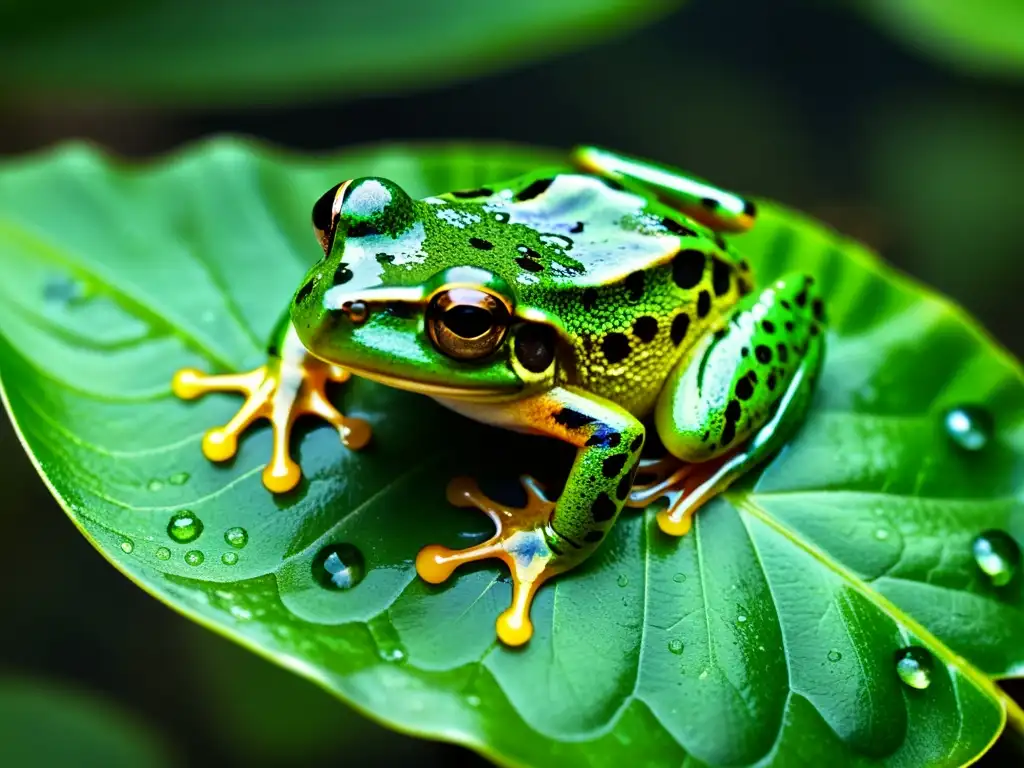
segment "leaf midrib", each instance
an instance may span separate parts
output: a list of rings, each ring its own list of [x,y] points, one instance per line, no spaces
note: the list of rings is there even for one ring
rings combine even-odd
[[[779,535],[809,555],[822,566],[835,574],[846,584],[888,615],[894,621],[911,632],[928,645],[931,651],[948,665],[956,667],[964,677],[1001,706],[1002,720],[1000,731],[1009,717],[1017,725],[1024,725],[1024,711],[977,668],[955,653],[923,626],[839,563],[795,532],[788,529],[773,517],[769,511],[759,506],[749,493],[734,497],[737,510],[748,513],[766,525]]]

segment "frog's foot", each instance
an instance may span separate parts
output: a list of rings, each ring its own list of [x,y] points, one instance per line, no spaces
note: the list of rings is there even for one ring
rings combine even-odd
[[[476,482],[468,478],[457,478],[449,484],[447,494],[450,502],[459,507],[475,507],[489,516],[496,526],[496,534],[485,543],[462,550],[452,550],[439,545],[429,545],[421,550],[416,559],[416,568],[421,578],[434,585],[445,581],[460,564],[490,559],[498,559],[506,563],[510,570],[513,583],[512,605],[498,618],[496,626],[498,637],[508,646],[518,646],[527,642],[534,631],[529,617],[530,607],[537,590],[544,581],[570,567],[562,561],[557,543],[558,537],[551,529],[549,521],[555,506],[532,477],[524,476],[520,479],[527,496],[527,502],[524,508],[513,508],[492,500],[481,491]]]
[[[207,430],[202,442],[203,453],[210,461],[224,461],[236,455],[239,435],[258,419],[265,418],[271,423],[273,431],[273,447],[271,459],[264,469],[262,476],[264,487],[275,493],[283,493],[294,488],[301,478],[301,470],[288,452],[292,426],[299,417],[307,414],[317,416],[335,427],[348,448],[358,450],[369,441],[371,434],[370,426],[363,420],[344,417],[329,401],[325,389],[328,382],[346,382],[351,374],[337,366],[329,364],[307,355],[293,360],[271,357],[267,364],[251,371],[237,374],[208,375],[194,369],[181,369],[173,377],[172,392],[183,399],[194,399],[210,392],[241,392],[247,399],[227,424]]]
[[[733,455],[727,454],[703,463],[686,463],[668,454],[661,459],[641,461],[638,474],[641,481],[634,485],[626,502],[627,507],[644,508],[663,498],[667,500],[667,506],[658,512],[656,518],[660,529],[666,534],[679,537],[689,533],[693,516],[702,505],[724,490],[726,475],[721,471],[729,465]]]

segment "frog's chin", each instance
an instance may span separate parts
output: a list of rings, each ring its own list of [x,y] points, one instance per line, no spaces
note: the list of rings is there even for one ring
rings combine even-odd
[[[375,371],[349,366],[341,366],[355,375],[390,387],[414,392],[445,400],[458,400],[480,402],[498,402],[515,399],[519,394],[519,388],[511,389],[476,387],[460,387],[414,380],[406,377],[398,377]]]

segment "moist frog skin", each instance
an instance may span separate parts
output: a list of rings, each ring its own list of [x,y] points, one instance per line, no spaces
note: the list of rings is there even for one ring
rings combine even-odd
[[[239,391],[247,398],[229,423],[206,432],[202,451],[213,462],[234,456],[239,435],[255,420],[266,417],[274,427],[273,451],[262,478],[269,492],[284,494],[300,482],[301,470],[289,454],[291,426],[298,417],[312,413],[336,427],[348,449],[359,450],[371,439],[370,426],[341,414],[326,396],[325,385],[357,376],[429,396],[470,418],[502,428],[546,436],[575,445],[578,453],[559,497],[551,498],[530,477],[523,477],[526,507],[511,508],[487,497],[471,478],[455,478],[447,492],[455,505],[478,508],[493,520],[497,532],[488,542],[459,551],[428,543],[416,557],[417,572],[426,582],[441,583],[462,563],[498,558],[509,567],[513,582],[512,604],[497,620],[497,636],[510,646],[530,640],[530,603],[543,581],[577,566],[597,550],[625,506],[641,507],[665,498],[656,520],[665,535],[685,536],[697,509],[779,448],[803,421],[824,356],[825,309],[811,275],[792,274],[760,288],[742,254],[742,238],[723,239],[757,226],[753,203],[671,169],[591,146],[573,151],[565,169],[542,169],[515,179],[414,201],[392,180],[368,177],[342,181],[313,205],[313,226],[325,257],[308,272],[268,343],[267,363],[254,371],[211,375],[187,368],[174,375],[173,392],[188,400],[212,391]],[[647,432],[653,429],[668,452],[662,459],[640,459]]]

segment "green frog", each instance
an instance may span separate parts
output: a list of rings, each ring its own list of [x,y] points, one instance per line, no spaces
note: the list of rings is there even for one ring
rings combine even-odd
[[[667,498],[655,519],[665,535],[686,535],[696,510],[780,447],[795,432],[807,409],[824,356],[826,312],[811,275],[791,274],[756,292],[750,266],[723,234],[741,234],[756,224],[753,202],[666,167],[590,146],[573,151],[569,168],[540,170],[510,181],[414,200],[391,180],[367,177],[342,181],[314,203],[311,221],[325,257],[309,270],[269,343],[267,364],[252,372],[209,375],[188,368],[174,375],[173,390],[185,399],[213,391],[241,391],[247,399],[230,423],[207,431],[202,448],[209,459],[222,462],[236,453],[238,435],[259,417],[273,423],[273,452],[262,481],[274,493],[288,492],[300,481],[301,471],[289,454],[290,429],[298,416],[312,413],[335,427],[348,448],[359,449],[371,438],[368,424],[342,415],[325,394],[325,385],[355,376],[428,395],[459,413],[491,425],[567,441],[578,450],[562,492],[555,500],[532,478],[522,477],[528,503],[517,509],[488,498],[471,479],[454,479],[447,494],[453,504],[477,508],[492,518],[497,532],[489,541],[459,551],[432,544],[419,551],[415,568],[426,582],[441,583],[461,564],[495,558],[509,566],[513,584],[512,604],[497,620],[497,635],[508,646],[522,645],[531,637],[530,604],[541,583],[580,564],[598,549],[625,505],[639,507]],[[646,433],[653,428],[667,452],[660,458],[640,458]]]

